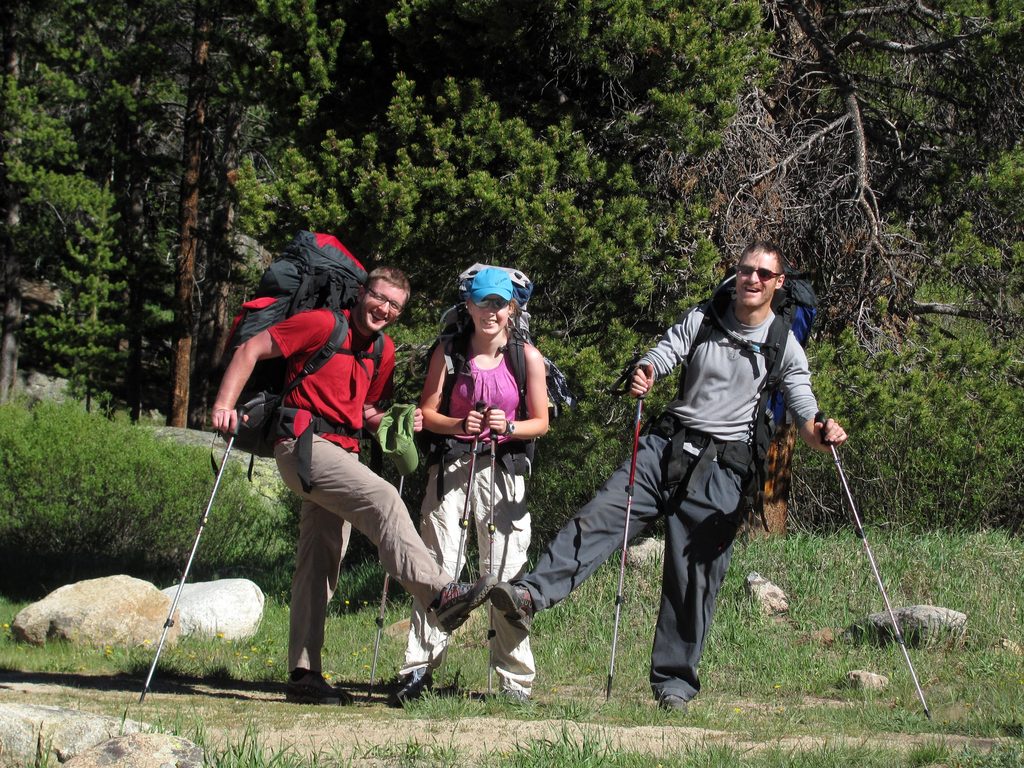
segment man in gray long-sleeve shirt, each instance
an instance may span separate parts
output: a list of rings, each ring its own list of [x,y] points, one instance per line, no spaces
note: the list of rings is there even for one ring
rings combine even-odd
[[[712,619],[717,595],[729,563],[745,484],[752,479],[751,441],[767,370],[762,349],[773,321],[772,298],[785,281],[783,257],[774,246],[758,242],[745,247],[737,267],[735,296],[706,341],[689,350],[705,318],[701,306],[691,311],[636,363],[630,384],[630,395],[643,398],[655,382],[689,359],[682,392],[639,441],[628,534],[630,540],[663,517],[667,531],[660,609],[651,656],[650,685],[661,708],[682,710],[700,689],[697,668]],[[547,609],[563,599],[621,546],[631,464],[627,459],[593,497],[551,540],[534,570],[514,582],[499,584],[491,593],[491,603],[516,625],[528,629],[537,610]],[[807,357],[791,334],[773,371],[806,444],[825,453],[848,438],[843,428],[832,419],[816,424],[817,403],[811,389]]]

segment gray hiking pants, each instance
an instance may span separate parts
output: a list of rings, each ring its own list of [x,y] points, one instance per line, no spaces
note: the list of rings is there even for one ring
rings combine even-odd
[[[664,472],[672,445],[665,437],[649,434],[640,438],[628,534],[631,540],[661,518],[665,520],[666,540],[661,599],[651,658],[650,683],[655,699],[670,693],[689,701],[700,689],[697,670],[713,615],[717,594],[729,565],[741,498],[741,476],[718,463],[713,445],[693,458],[692,471],[676,487],[666,486]],[[555,535],[543,553],[535,569],[516,583],[530,590],[537,610],[549,608],[563,599],[616,551],[621,551],[630,465],[629,459],[620,465],[591,501]]]

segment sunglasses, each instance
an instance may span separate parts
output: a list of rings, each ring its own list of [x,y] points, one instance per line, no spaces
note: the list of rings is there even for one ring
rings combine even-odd
[[[756,273],[758,277],[762,282],[782,276],[785,273],[775,272],[769,269],[762,267],[756,267],[746,264],[741,264],[736,267],[737,273],[746,277],[749,277]]]
[[[404,306],[390,299],[386,296],[369,287],[365,287],[365,292],[375,301],[379,304],[387,304],[391,311],[392,311],[397,315],[402,313]]]
[[[490,296],[478,301],[472,302],[478,307],[491,310],[499,311],[505,308],[509,305],[509,301],[503,298],[495,296]]]

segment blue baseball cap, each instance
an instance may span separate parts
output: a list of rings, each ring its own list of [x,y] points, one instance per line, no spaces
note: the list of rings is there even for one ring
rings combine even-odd
[[[474,276],[469,292],[470,299],[475,303],[479,303],[489,296],[496,295],[507,301],[511,301],[513,294],[513,285],[510,277],[507,272],[494,268],[487,268],[482,270]]]

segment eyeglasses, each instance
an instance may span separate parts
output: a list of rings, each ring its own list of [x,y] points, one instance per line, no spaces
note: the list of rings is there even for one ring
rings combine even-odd
[[[472,301],[476,306],[485,309],[500,311],[509,305],[509,301],[503,298],[496,296],[490,296],[478,301]]]
[[[390,299],[386,296],[371,288],[365,286],[365,292],[374,300],[381,305],[385,304],[397,315],[403,311],[404,305],[398,303]]]
[[[759,279],[763,282],[782,276],[785,273],[779,272],[775,272],[769,269],[762,267],[756,267],[746,264],[741,264],[736,267],[737,273],[746,277],[749,277],[756,273]]]

